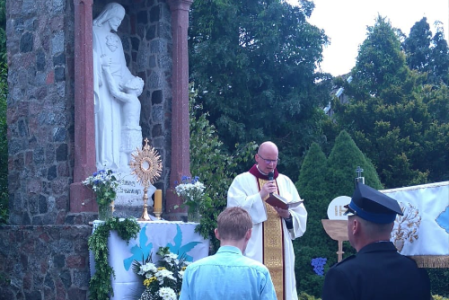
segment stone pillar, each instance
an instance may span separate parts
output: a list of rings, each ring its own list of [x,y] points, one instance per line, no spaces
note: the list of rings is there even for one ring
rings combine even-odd
[[[172,82],[172,120],[171,143],[171,156],[170,179],[169,187],[166,193],[166,211],[168,219],[180,219],[180,215],[185,215],[185,209],[172,209],[176,205],[180,205],[182,201],[174,192],[175,181],[179,181],[183,175],[190,176],[189,123],[189,104],[188,81],[189,76],[188,67],[188,52],[187,33],[189,21],[189,10],[192,0],[168,0],[171,12],[171,19],[173,48],[172,59],[173,63]]]
[[[74,82],[75,112],[74,155],[74,169],[73,182],[70,187],[70,212],[91,212],[97,210],[97,206],[94,193],[88,188],[83,185],[82,181],[96,170],[95,145],[95,126],[94,113],[93,78],[92,22],[92,8],[93,0],[74,0],[74,16],[75,50],[75,75]]]

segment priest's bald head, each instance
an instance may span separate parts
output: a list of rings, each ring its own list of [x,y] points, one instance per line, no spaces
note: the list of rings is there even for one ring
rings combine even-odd
[[[274,143],[270,141],[266,141],[260,145],[257,154],[255,155],[255,159],[259,169],[262,173],[267,174],[271,172],[275,173],[274,172],[279,161],[278,154],[279,154],[278,147]]]

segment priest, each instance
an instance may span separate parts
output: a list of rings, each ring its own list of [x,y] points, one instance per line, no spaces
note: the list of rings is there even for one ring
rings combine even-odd
[[[292,240],[302,236],[306,229],[307,212],[303,204],[292,206],[286,209],[271,206],[264,201],[273,193],[281,195],[288,202],[299,202],[300,198],[295,186],[288,177],[278,172],[276,166],[279,161],[277,145],[268,141],[261,144],[255,157],[256,164],[248,171],[237,176],[233,181],[228,191],[227,202],[227,207],[238,206],[244,208],[251,216],[253,224],[253,233],[245,251],[245,255],[262,263],[269,269],[274,285],[278,300],[294,300],[298,299],[297,295],[295,274],[294,270],[295,258]]]

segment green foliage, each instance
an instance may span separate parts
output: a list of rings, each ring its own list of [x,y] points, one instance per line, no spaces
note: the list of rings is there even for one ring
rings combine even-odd
[[[8,274],[1,272],[0,273],[0,286],[3,285],[9,285],[11,282],[11,280]]]
[[[354,190],[354,180],[356,177],[355,169],[359,166],[364,170],[361,176],[365,177],[365,183],[370,186],[376,189],[381,189],[383,188],[373,165],[360,150],[347,132],[343,130],[337,137],[333,148],[328,158],[328,165],[326,179],[327,189],[331,200],[336,197],[344,195],[351,196]]]
[[[449,50],[447,42],[444,38],[444,31],[441,23],[436,23],[436,32],[433,37],[426,17],[423,17],[420,21],[415,23],[411,30],[409,35],[404,41],[402,45],[405,51],[407,63],[410,69],[416,70],[421,73],[425,73],[428,75],[425,83],[436,85],[443,83],[446,85],[449,83]]]
[[[422,139],[421,148],[417,151],[416,159],[412,162],[421,170],[429,170],[429,181],[434,182],[449,180],[449,151],[449,99],[449,90],[447,86],[443,84],[438,88],[428,85],[424,86],[418,95],[426,107],[429,114],[429,121],[426,125],[427,129],[422,131]]]
[[[308,200],[307,203],[308,208],[316,208],[320,210],[321,206],[318,201],[326,197],[326,192],[325,188],[326,184],[323,177],[325,176],[327,168],[327,158],[317,143],[312,143],[312,144],[303,162],[298,180],[296,184],[298,191],[301,191],[301,197]]]
[[[428,274],[430,279],[431,287],[432,294],[437,295],[441,295],[436,298],[434,297],[435,300],[443,299],[447,300],[449,297],[449,284],[448,286],[449,278],[449,269],[435,268],[431,268],[433,269],[427,269]],[[439,297],[442,296],[446,298]]]
[[[441,82],[448,86],[449,82],[449,49],[447,41],[444,38],[444,33],[443,28],[441,23],[432,39],[431,50],[431,68],[429,74],[429,82],[440,86]]]
[[[113,291],[111,283],[111,276],[115,277],[114,269],[108,265],[108,257],[109,253],[108,248],[108,239],[111,231],[116,231],[119,237],[128,243],[131,238],[135,238],[140,231],[141,228],[135,219],[129,219],[119,220],[119,218],[110,218],[102,224],[98,225],[93,234],[89,237],[88,244],[89,248],[93,253],[95,261],[95,273],[92,277],[89,284],[90,299],[99,300],[108,300],[113,295]]]
[[[408,37],[404,41],[402,45],[405,51],[407,64],[411,70],[412,69],[417,70],[421,72],[426,72],[429,70],[430,54],[430,46],[432,35],[429,24],[427,22],[427,18],[423,17],[420,21],[415,23],[411,29]]]
[[[304,292],[301,292],[298,296],[298,300],[321,300],[321,298],[315,298],[315,297],[308,294]]]
[[[191,78],[199,92],[198,100],[210,114],[209,120],[217,129],[218,135],[227,151],[234,151],[235,144],[245,144],[251,141],[261,142],[271,140],[277,144],[282,154],[282,171],[292,177],[296,177],[299,170],[300,160],[295,158],[304,156],[306,148],[320,135],[319,122],[324,116],[318,109],[329,102],[330,75],[315,73],[316,64],[322,60],[322,47],[329,42],[323,31],[307,22],[315,4],[310,1],[301,1],[301,7],[293,7],[284,1],[275,0],[263,1],[218,0],[214,1],[197,0],[192,3],[189,33],[189,57]]]
[[[306,293],[317,296],[321,294],[322,288],[324,281],[324,277],[316,274],[313,269],[311,264],[312,258],[322,257],[328,259],[324,269],[326,270],[337,261],[337,255],[335,254],[337,249],[337,243],[329,238],[325,232],[321,223],[321,219],[327,219],[327,208],[331,199],[328,196],[325,178],[327,167],[327,158],[317,143],[313,143],[310,148],[304,160],[300,171],[300,175],[296,185],[298,191],[306,206],[308,214],[307,223],[307,229],[304,235],[300,238],[293,241],[294,245],[296,261],[295,262],[295,271],[297,286],[297,290]]]
[[[430,88],[422,84],[427,75],[410,71],[406,64],[404,55],[401,51],[399,38],[389,23],[379,16],[374,26],[368,28],[368,36],[360,48],[357,63],[352,72],[353,79],[351,83],[344,82],[345,94],[350,99],[343,104],[335,98],[334,105],[336,126],[347,131],[364,154],[370,159],[377,168],[381,181],[386,187],[391,188],[421,184],[431,181],[442,181],[448,179],[447,165],[449,165],[448,149],[449,145],[447,126],[447,113],[443,113],[449,102],[446,87]],[[437,159],[437,164],[428,158],[430,154]]]
[[[213,251],[217,250],[219,246],[219,242],[215,237],[213,232],[216,227],[216,220],[220,212],[226,207],[227,199],[227,191],[233,179],[240,171],[241,167],[249,162],[257,146],[254,142],[248,143],[242,146],[237,144],[234,154],[228,154],[222,143],[219,139],[214,126],[210,124],[207,118],[208,114],[203,112],[202,106],[195,103],[196,92],[190,96],[190,160],[191,173],[199,177],[206,187],[206,195],[201,207],[199,208],[201,216],[200,224],[196,229],[203,237],[209,238],[212,244]]]
[[[362,44],[359,49],[356,65],[352,71],[353,77],[353,82],[360,94],[365,96],[372,95],[378,95],[385,88],[395,85],[400,85],[404,82],[409,71],[405,63],[405,56],[401,50],[400,42],[394,30],[388,22],[379,15],[374,26],[368,26],[368,36]]]
[[[435,300],[449,300],[449,298],[437,295],[432,295],[432,299]]]

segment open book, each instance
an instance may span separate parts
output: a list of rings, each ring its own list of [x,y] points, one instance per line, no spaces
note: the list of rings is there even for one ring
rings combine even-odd
[[[274,194],[270,194],[270,195],[265,201],[269,204],[274,207],[278,207],[284,209],[294,208],[304,202],[302,201],[304,200],[300,200],[292,202],[288,202],[286,199],[279,195],[272,193]]]

